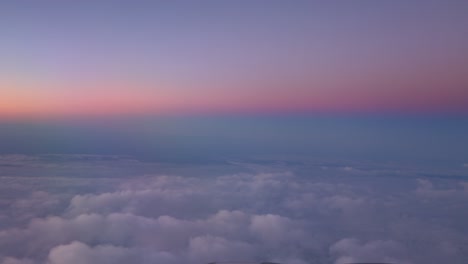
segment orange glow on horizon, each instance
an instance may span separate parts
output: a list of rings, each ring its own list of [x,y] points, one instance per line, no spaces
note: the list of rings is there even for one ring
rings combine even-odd
[[[91,82],[82,82],[69,87],[65,83],[35,82],[24,80],[0,80],[0,119],[36,118],[116,116],[123,115],[143,115],[209,113],[318,112],[344,113],[353,112],[435,112],[468,112],[468,90],[463,88],[468,81],[461,70],[440,73],[437,69],[419,69],[413,71],[377,72],[372,75],[351,73],[340,78],[325,77],[313,81],[309,80],[276,79],[232,83],[228,84],[218,83],[197,87],[184,84],[172,84],[162,83],[158,85],[134,81],[113,81],[103,80]]]

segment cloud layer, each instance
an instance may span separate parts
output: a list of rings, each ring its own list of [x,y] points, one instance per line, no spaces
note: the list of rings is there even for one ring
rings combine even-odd
[[[6,224],[0,230],[0,264],[75,264],[114,263],[171,264],[182,263],[193,264],[233,260],[258,261],[272,261],[291,264],[315,263],[320,264],[330,263],[341,264],[357,262],[386,262],[406,264],[429,263],[466,263],[468,259],[468,240],[465,222],[468,218],[468,182],[460,180],[441,181],[436,179],[383,177],[347,166],[335,168],[334,177],[323,177],[317,172],[304,175],[290,171],[243,173],[201,177],[152,175],[119,178],[117,184],[109,185],[106,190],[84,189],[78,193],[67,193],[62,189],[37,190],[24,197],[2,197],[5,202],[0,215]],[[68,187],[78,186],[76,182],[70,180]],[[331,169],[320,166],[324,173]],[[2,177],[2,182],[7,183],[8,177]],[[86,184],[82,178],[79,186]],[[92,185],[96,182],[91,179],[88,184]]]

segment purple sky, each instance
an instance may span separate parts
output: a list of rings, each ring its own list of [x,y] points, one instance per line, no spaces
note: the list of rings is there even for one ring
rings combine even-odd
[[[357,2],[269,1],[186,1],[1,1],[0,6],[0,31],[2,42],[0,49],[0,116],[4,118],[69,116],[76,115],[150,114],[200,112],[330,112],[468,112],[468,66],[467,1],[361,1]]]

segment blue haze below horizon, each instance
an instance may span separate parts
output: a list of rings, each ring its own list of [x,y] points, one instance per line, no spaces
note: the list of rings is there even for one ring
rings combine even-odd
[[[137,117],[105,118],[88,120],[9,122],[0,122],[0,154],[73,154],[124,155],[151,161],[202,163],[223,161],[228,159],[247,158],[258,156],[305,156],[328,159],[345,159],[405,162],[458,165],[468,163],[468,117],[451,117],[339,116],[275,115],[236,116],[207,116]]]

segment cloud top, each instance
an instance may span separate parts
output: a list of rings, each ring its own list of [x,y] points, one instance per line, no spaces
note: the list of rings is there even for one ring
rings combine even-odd
[[[269,261],[288,264],[325,263],[345,264],[363,262],[413,264],[463,263],[468,260],[468,250],[463,247],[468,241],[463,231],[468,217],[466,202],[468,182],[455,180],[446,181],[424,178],[386,178],[367,172],[366,177],[349,177],[349,170],[342,170],[343,166],[337,166],[335,177],[320,177],[316,175],[300,175],[292,172],[244,173],[205,177],[175,176],[152,176],[120,178],[118,183],[100,191],[85,188],[79,193],[68,195],[60,189],[39,190],[16,200],[2,210],[2,216],[10,226],[0,227],[0,264],[78,264],[111,263],[174,264],[178,263],[195,264],[217,261]],[[9,157],[12,162],[25,161],[24,157]],[[67,181],[68,187],[78,186],[75,181]],[[81,180],[80,186],[87,185]]]

